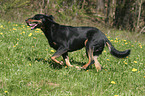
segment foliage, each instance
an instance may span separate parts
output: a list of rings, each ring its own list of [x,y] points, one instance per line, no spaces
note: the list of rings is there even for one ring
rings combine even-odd
[[[135,30],[139,32],[144,26],[145,18],[145,10],[144,12],[145,6],[145,1],[143,0],[1,0],[0,3],[1,4],[0,9],[0,17],[6,20],[10,20],[11,21],[13,20],[17,22],[23,22],[24,20],[24,18],[26,18],[37,13],[41,13],[49,15],[50,14],[52,14],[59,18],[61,20],[68,22],[76,19],[78,20],[89,17],[91,18],[90,20],[101,22],[102,22],[107,25],[114,26],[119,29],[134,31],[136,31]],[[142,1],[140,7],[140,1]]]
[[[69,68],[65,66],[61,66],[53,62],[50,58],[54,52],[54,50],[48,46],[48,43],[42,31],[38,29],[34,30],[30,30],[30,28],[25,25],[11,22],[7,22],[0,20],[0,50],[1,48],[0,55],[0,75],[1,73],[0,82],[0,95],[21,96],[33,96],[37,95],[44,96],[44,95],[51,96],[107,96],[144,96],[144,83],[145,73],[144,69],[145,55],[144,57],[145,51],[145,45],[138,42],[135,42],[114,37],[115,38],[111,38],[107,33],[106,35],[117,49],[123,50],[131,48],[132,51],[130,57],[123,59],[118,59],[111,56],[107,48],[106,47],[103,53],[99,58],[99,61],[105,69],[97,73],[94,65],[90,66],[90,68],[86,70],[78,70],[75,68]],[[84,49],[76,51],[78,52],[73,52],[69,54],[70,60],[73,65],[81,66],[88,62]],[[121,31],[114,33],[118,34],[121,32]],[[62,60],[62,57],[57,59]]]

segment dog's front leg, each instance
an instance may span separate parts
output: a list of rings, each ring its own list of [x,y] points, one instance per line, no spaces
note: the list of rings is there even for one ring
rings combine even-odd
[[[57,56],[52,56],[51,59],[57,63],[61,65],[63,65],[63,61],[59,62],[61,61],[59,61],[55,59],[59,57],[59,55],[55,55]]]
[[[61,61],[59,61],[55,59],[61,56],[61,55],[67,52],[67,49],[66,49],[62,47],[60,47],[54,54],[51,58],[52,60],[61,65],[63,65],[63,61],[59,62]]]
[[[73,67],[74,66],[70,64],[69,60],[68,53],[66,53],[62,55],[64,60],[65,60],[67,66]]]

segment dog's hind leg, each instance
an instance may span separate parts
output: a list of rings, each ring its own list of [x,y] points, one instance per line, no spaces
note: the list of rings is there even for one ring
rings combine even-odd
[[[89,50],[85,49],[88,51],[86,51],[88,55],[89,60],[88,63],[81,67],[83,69],[85,69],[90,65],[94,63],[93,56],[93,50],[90,48]]]

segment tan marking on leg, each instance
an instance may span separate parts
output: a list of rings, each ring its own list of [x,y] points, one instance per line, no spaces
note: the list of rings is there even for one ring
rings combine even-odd
[[[54,59],[60,56],[54,56],[50,58],[52,59],[52,60],[61,65],[63,65],[63,61],[59,62],[58,60]]]
[[[110,52],[111,50],[111,46],[107,41],[106,43],[109,49]]]
[[[88,39],[86,39],[84,43],[85,45],[85,47],[88,41]]]
[[[90,49],[89,48],[88,54],[89,60],[87,64],[86,64],[82,67],[80,68],[85,69],[88,67],[92,60],[93,55],[93,51]]]
[[[80,68],[85,69],[89,66],[89,65],[91,62],[90,56],[89,55],[89,60],[87,64],[86,64],[82,67]]]
[[[65,58],[66,65],[72,67],[74,66],[72,65],[71,65],[69,61],[69,57],[67,55],[67,58]]]
[[[57,45],[55,44],[57,43],[53,42],[54,45]]]
[[[99,70],[101,70],[101,66],[97,59],[98,57],[99,56],[94,56],[94,59],[95,63],[94,63],[98,73]]]
[[[73,67],[73,65],[71,65],[69,61],[69,57],[67,55],[67,58],[65,58],[66,65],[70,67]],[[76,66],[74,67],[80,70],[80,67]]]

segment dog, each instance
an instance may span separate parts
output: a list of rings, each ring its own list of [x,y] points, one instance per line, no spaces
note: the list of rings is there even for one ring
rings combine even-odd
[[[119,51],[115,49],[111,43],[107,38],[104,33],[103,33],[98,29],[94,27],[77,27],[61,25],[57,23],[54,21],[54,17],[51,15],[36,14],[35,16],[26,20],[27,25],[31,27],[31,30],[38,28],[39,28],[43,31],[45,35],[48,40],[49,45],[56,50],[56,51],[51,58],[54,61],[59,64],[63,65],[63,62],[55,59],[61,56],[62,56],[67,66],[73,67],[73,65],[71,65],[69,61],[68,52],[72,52],[83,48],[84,46],[86,49],[86,54],[89,59],[88,63],[81,67],[81,69],[85,69],[92,64],[95,64],[95,66],[97,70],[97,72],[102,69],[102,67],[98,61],[97,59],[99,55],[101,55],[102,52],[105,46],[107,45],[111,54],[116,57],[119,58],[124,58],[129,55],[131,50]],[[77,66],[76,68],[78,68]]]

